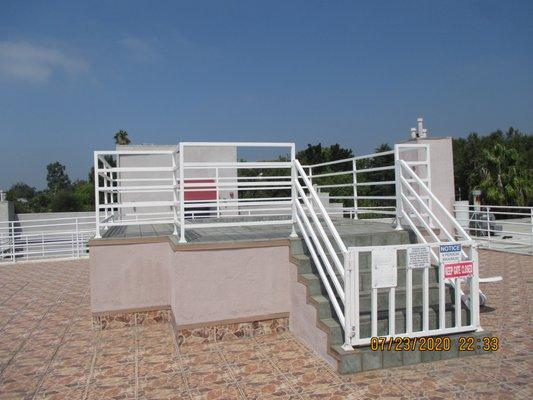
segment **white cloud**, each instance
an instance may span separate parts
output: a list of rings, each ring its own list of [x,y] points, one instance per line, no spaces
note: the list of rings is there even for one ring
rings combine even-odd
[[[65,73],[72,76],[82,73],[88,70],[89,66],[85,61],[80,58],[69,55],[62,50],[55,48],[31,44],[26,42],[18,42],[0,41],[0,76],[34,82],[45,82],[49,80],[54,73]]]
[[[135,37],[128,37],[118,41],[118,44],[128,51],[137,61],[147,61],[154,58],[156,56],[156,52],[154,47],[151,42],[146,40]]]

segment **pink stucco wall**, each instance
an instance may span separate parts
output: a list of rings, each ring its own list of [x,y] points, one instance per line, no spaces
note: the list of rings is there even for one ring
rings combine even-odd
[[[171,306],[177,325],[186,325],[272,315],[290,312],[289,277],[289,247],[285,246],[218,250],[174,251],[168,242],[156,243],[92,246],[90,255],[91,299],[92,313],[133,310],[157,307]]]
[[[90,255],[90,274],[91,306],[92,312],[101,312],[131,310],[141,309],[164,306],[168,306],[170,301],[170,247],[168,242],[156,243],[97,246],[91,246]]]
[[[290,309],[289,282],[289,246],[177,252],[172,255],[172,273],[171,306],[177,326],[214,321],[229,320],[282,313],[288,313]]]

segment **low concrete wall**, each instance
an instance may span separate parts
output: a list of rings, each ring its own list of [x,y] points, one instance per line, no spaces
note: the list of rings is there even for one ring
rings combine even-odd
[[[90,252],[90,272],[91,308],[93,313],[120,311],[134,311],[161,307],[170,305],[170,250],[168,242],[155,243],[92,246]]]
[[[289,247],[283,247],[271,247],[238,249],[176,252],[173,256],[172,274],[171,307],[177,326],[190,325],[208,322],[232,320],[245,320],[257,317],[290,312],[289,285]]]
[[[200,325],[223,321],[244,321],[290,313],[289,247],[285,246],[186,251],[175,251],[166,238],[158,238],[155,243],[120,244],[106,245],[104,240],[92,240],[90,255],[91,307],[93,313],[146,310],[171,306],[176,326]]]

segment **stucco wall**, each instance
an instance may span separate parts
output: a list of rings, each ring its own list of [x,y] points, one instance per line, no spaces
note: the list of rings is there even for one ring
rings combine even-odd
[[[95,246],[91,246],[90,253],[90,273],[91,307],[93,313],[101,312],[144,309],[146,308],[168,306],[170,302],[170,247],[168,242],[139,244]]]
[[[289,284],[289,246],[275,247],[178,252],[173,255],[171,305],[177,326],[206,322],[228,320],[290,312]]]
[[[171,306],[177,326],[188,325],[271,315],[290,312],[289,277],[289,246],[216,250],[186,251],[174,251],[168,242],[119,245],[97,245],[93,243],[90,255],[91,305],[92,313],[143,309],[154,307]]]

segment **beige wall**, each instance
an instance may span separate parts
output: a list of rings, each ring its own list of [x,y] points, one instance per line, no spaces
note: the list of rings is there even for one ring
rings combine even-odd
[[[142,309],[153,307],[169,306],[170,300],[170,247],[168,242],[139,244],[119,245],[91,246],[90,255],[90,273],[91,307],[93,313],[101,312]]]
[[[289,312],[289,246],[275,247],[177,252],[173,254],[172,275],[171,306],[177,325],[186,325],[204,322],[236,319]]]
[[[237,249],[189,251],[174,251],[168,242],[124,245],[97,245],[93,242],[90,258],[91,278],[91,302],[92,312],[131,310],[170,305],[177,325],[186,325],[286,313],[290,312],[289,277],[289,246]]]

